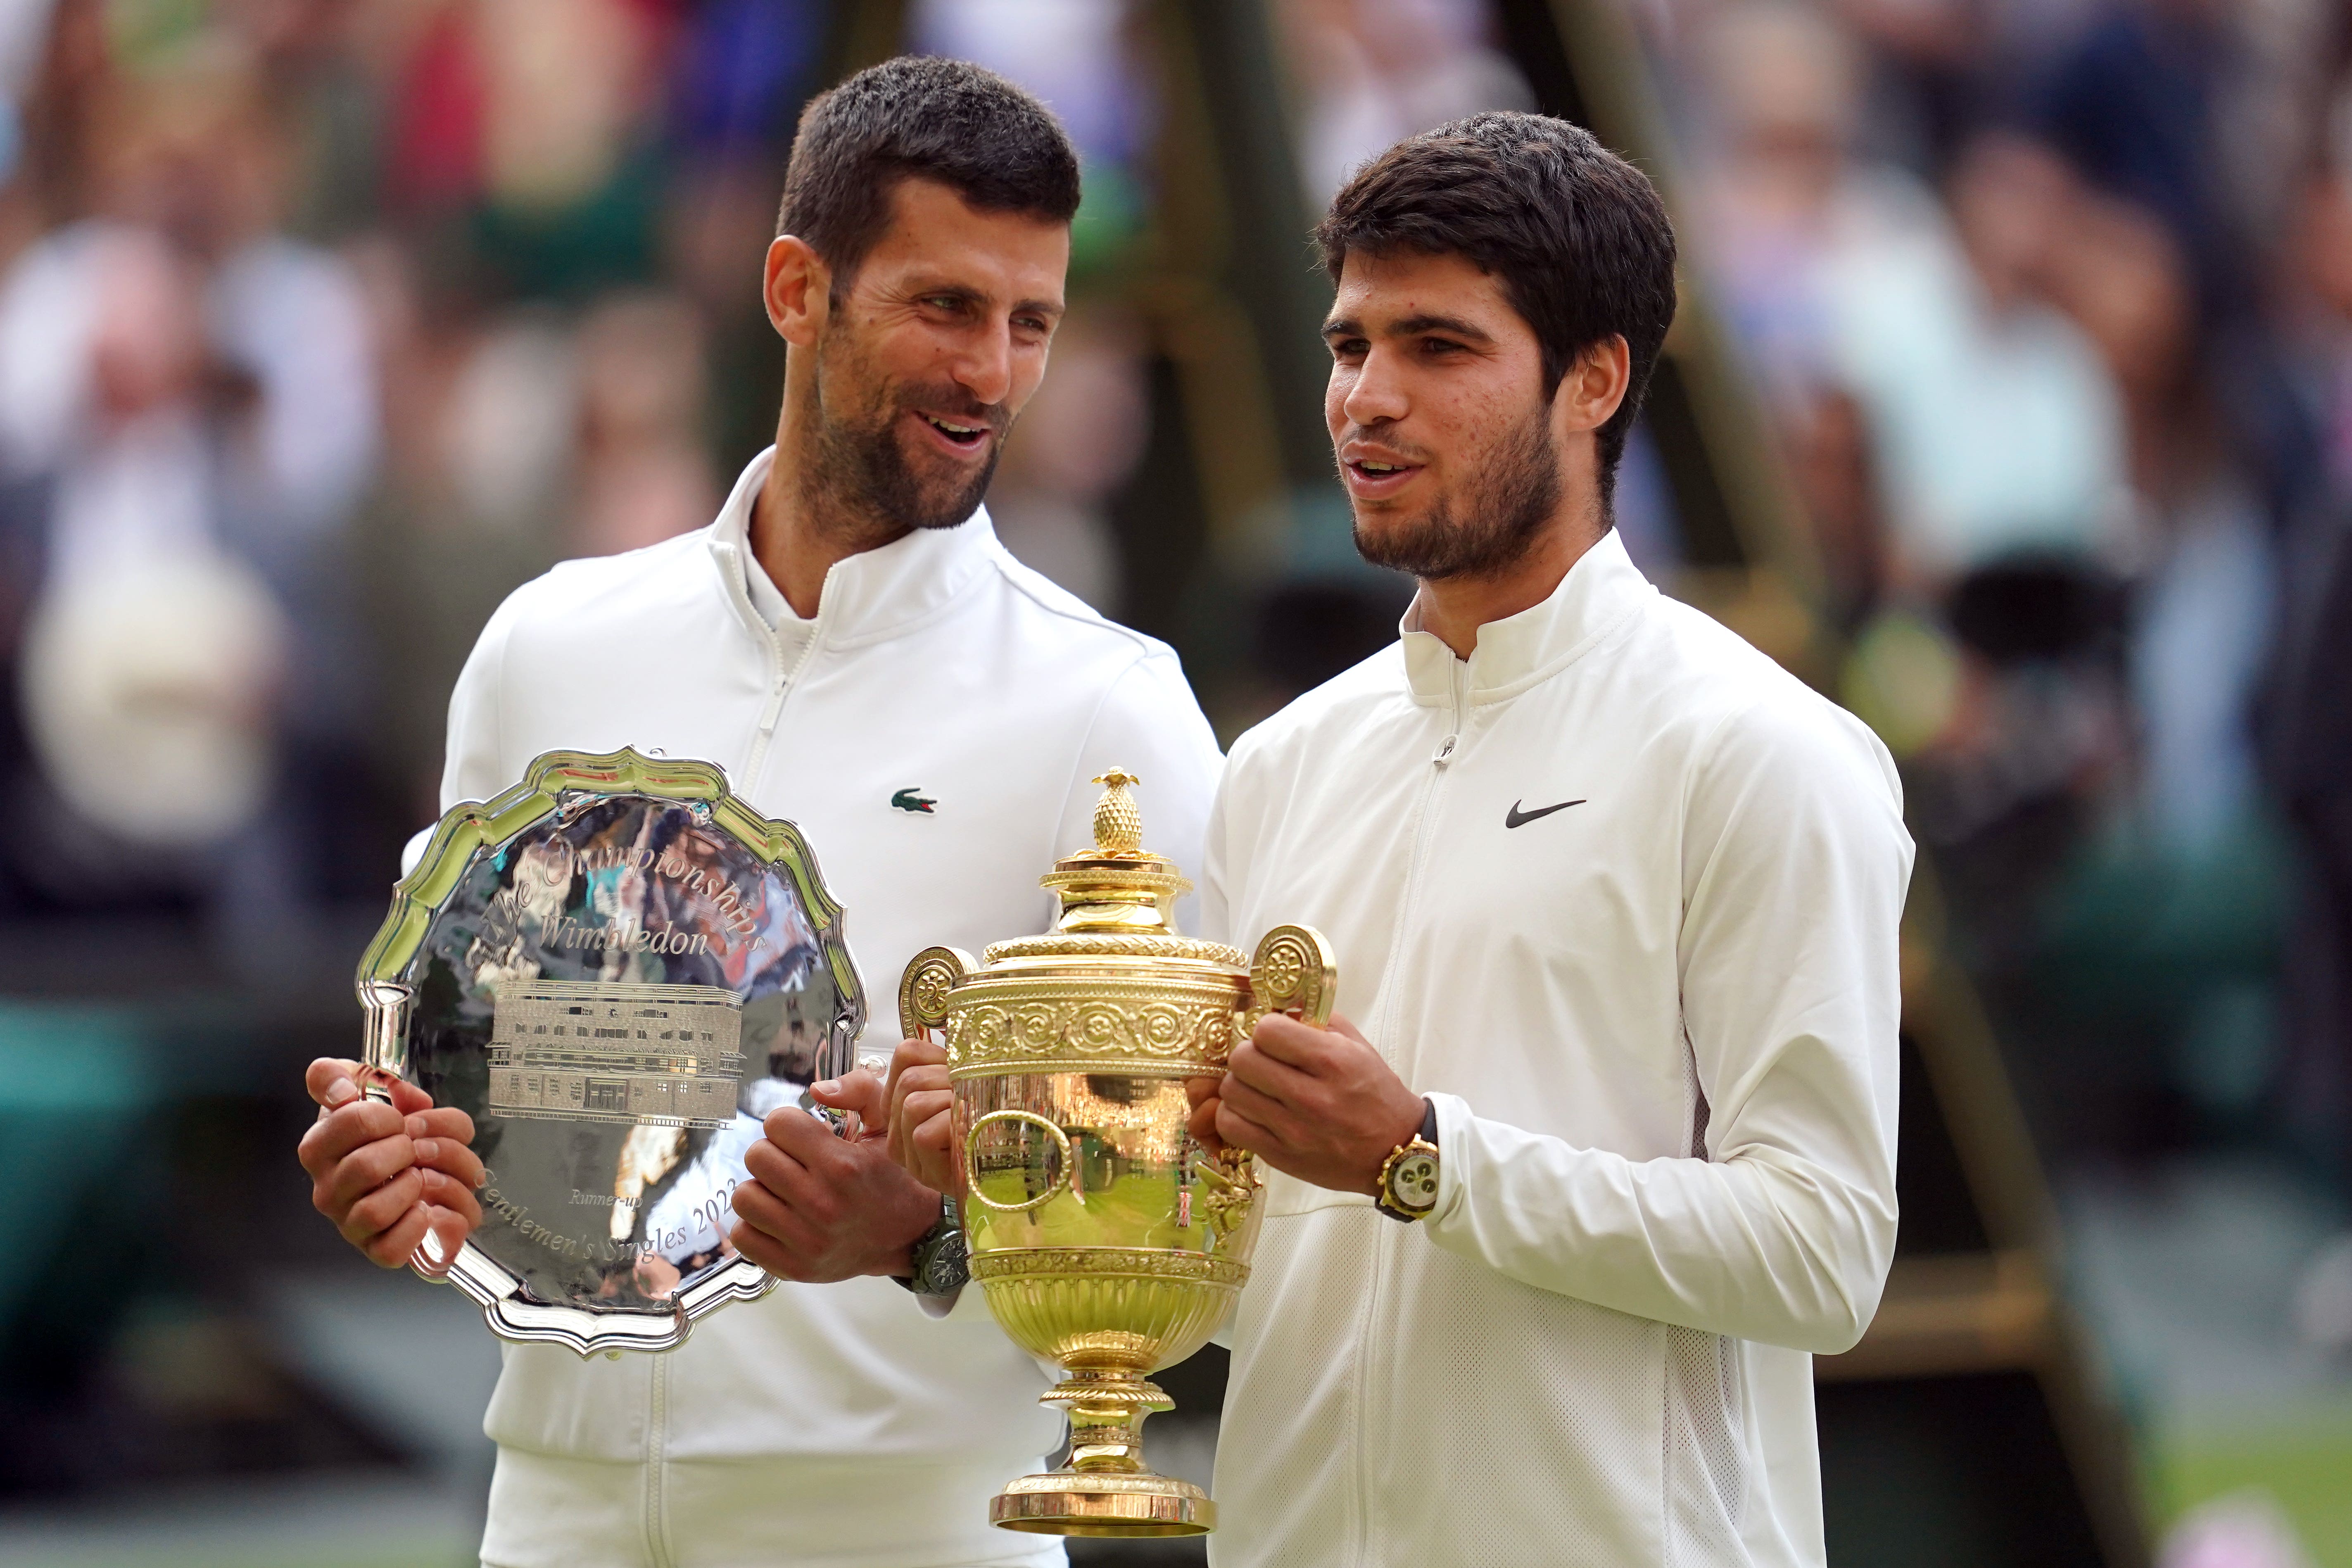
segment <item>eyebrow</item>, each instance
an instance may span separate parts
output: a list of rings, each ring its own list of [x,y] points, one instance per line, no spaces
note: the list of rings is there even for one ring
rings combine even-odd
[[[1432,313],[1423,313],[1403,318],[1389,325],[1383,335],[1402,338],[1436,331],[1485,342],[1492,341],[1491,333],[1464,319]],[[1324,324],[1320,331],[1324,337],[1362,335],[1362,325],[1353,318],[1334,318]]]

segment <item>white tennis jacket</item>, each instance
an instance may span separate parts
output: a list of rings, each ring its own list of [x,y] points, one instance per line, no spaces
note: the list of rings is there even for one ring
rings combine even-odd
[[[1301,699],[1236,743],[1209,831],[1203,922],[1245,950],[1276,922],[1313,923],[1337,949],[1339,1005],[1438,1111],[1443,1184],[1433,1215],[1410,1226],[1378,1215],[1369,1200],[1271,1175],[1268,1215],[1239,1310],[1214,1490],[1222,1516],[1211,1562],[1255,1568],[1584,1563],[1621,1568],[1819,1564],[1824,1560],[1809,1354],[1853,1345],[1874,1313],[1895,1234],[1897,928],[1912,858],[1892,762],[1869,731],[1702,614],[1659,595],[1611,533],[1579,561],[1547,602],[1484,628],[1466,663],[1407,614],[1402,641]]]
[[[544,751],[636,749],[719,763],[754,808],[800,825],[835,897],[868,1002],[864,1054],[896,1044],[896,984],[908,958],[933,942],[967,948],[1046,928],[1050,902],[1036,882],[1055,858],[1089,843],[1094,776],[1117,764],[1134,771],[1150,846],[1194,865],[1221,758],[1171,650],[1108,621],[1006,554],[983,513],[954,530],[921,531],[832,567],[814,621],[794,618],[750,554],[746,523],[772,454],[747,468],[713,526],[627,555],[568,563],[519,589],[488,621],[451,703],[444,805],[494,795]],[[720,1309],[673,1352],[583,1360],[561,1347],[509,1346],[484,1426],[500,1448],[483,1555],[495,1568],[740,1568],[786,1562],[828,1568],[1059,1563],[1059,1542],[993,1530],[986,1500],[1059,1442],[1059,1420],[1034,1404],[1048,1382],[973,1299],[940,1322],[893,1280],[866,1279],[829,1285],[781,1284],[763,1300]]]

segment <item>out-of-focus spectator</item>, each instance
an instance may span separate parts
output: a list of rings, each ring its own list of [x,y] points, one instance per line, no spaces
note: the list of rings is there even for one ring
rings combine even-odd
[[[1121,570],[1105,507],[1111,494],[1136,468],[1150,426],[1139,329],[1113,307],[1075,310],[1057,331],[1052,352],[1052,370],[1021,416],[1019,439],[1011,442],[988,496],[989,511],[1000,536],[1015,556],[1106,614],[1117,614]]]
[[[707,374],[701,321],[689,303],[675,295],[646,292],[616,296],[601,302],[584,318],[579,336],[580,432],[568,553],[605,554],[638,548],[703,525],[716,512],[720,498],[701,437]]]
[[[2036,286],[2068,182],[2051,158],[2009,138],[1982,139],[1954,172],[1950,218],[1927,187],[1898,167],[1855,155],[1863,72],[1853,44],[1822,12],[1801,5],[1768,0],[1724,11],[1706,36],[1702,54],[1717,147],[1703,184],[1705,234],[1736,325],[1765,382],[1801,426],[1815,398],[1849,395],[1858,403],[1892,533],[1890,566],[1895,579],[1933,594],[1974,566],[2025,549],[2090,556],[2124,503],[2120,422],[2106,374],[2084,336],[2046,301]]]
[[[2124,428],[2112,379],[2084,333],[2049,302],[2043,273],[2070,206],[2071,183],[2062,167],[2032,145],[1993,133],[1979,139],[1961,155],[1949,178],[1950,226],[1923,224],[1903,243],[1841,258],[1829,285],[1840,304],[1838,365],[1869,414],[1899,558],[1907,575],[1942,584],[2002,557],[2029,552],[2083,561],[2126,555]]]
[[[361,676],[341,602],[338,537],[373,460],[377,416],[371,343],[358,287],[340,259],[278,233],[289,165],[283,133],[246,58],[225,39],[203,36],[147,78],[123,81],[96,121],[97,215],[58,230],[21,253],[0,289],[0,453],[10,473],[46,492],[45,568],[22,668],[29,732],[68,816],[123,840],[195,847],[247,825],[288,780],[269,761],[276,746],[315,751],[349,739]],[[73,837],[33,833],[16,846],[36,883],[104,888]],[[302,893],[290,889],[239,900],[249,911]]]
[[[1403,138],[1481,110],[1533,109],[1534,95],[1519,71],[1489,40],[1492,19],[1484,0],[1284,0],[1276,10],[1305,100],[1299,142],[1301,173],[1310,210],[1319,210],[1360,163]]]

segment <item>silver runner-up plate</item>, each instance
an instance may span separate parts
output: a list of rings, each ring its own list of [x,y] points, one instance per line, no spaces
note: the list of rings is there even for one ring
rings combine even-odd
[[[760,1297],[774,1281],[729,1244],[731,1191],[747,1179],[742,1159],[769,1112],[786,1104],[812,1108],[806,1086],[848,1070],[866,1013],[864,991],[811,848],[793,823],[762,818],[732,795],[718,766],[623,752],[604,755],[558,752],[539,756],[521,783],[488,802],[462,804],[443,816],[358,969],[370,1094],[384,1099],[394,1077],[469,1113],[488,1175],[479,1194],[484,1221],[454,1258],[419,1255],[412,1266],[478,1300],[493,1331],[507,1340],[561,1343],[579,1352],[667,1349],[685,1340],[695,1320],[730,1300]]]

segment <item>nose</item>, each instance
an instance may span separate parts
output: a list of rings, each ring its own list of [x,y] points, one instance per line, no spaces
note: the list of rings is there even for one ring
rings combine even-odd
[[[1010,321],[992,322],[973,336],[958,357],[952,373],[956,381],[981,404],[993,405],[1003,402],[1009,395],[1013,375],[1013,348]]]
[[[1334,365],[1332,388],[1338,411],[1347,424],[1364,428],[1402,418],[1410,407],[1395,353],[1378,344],[1355,366]]]

